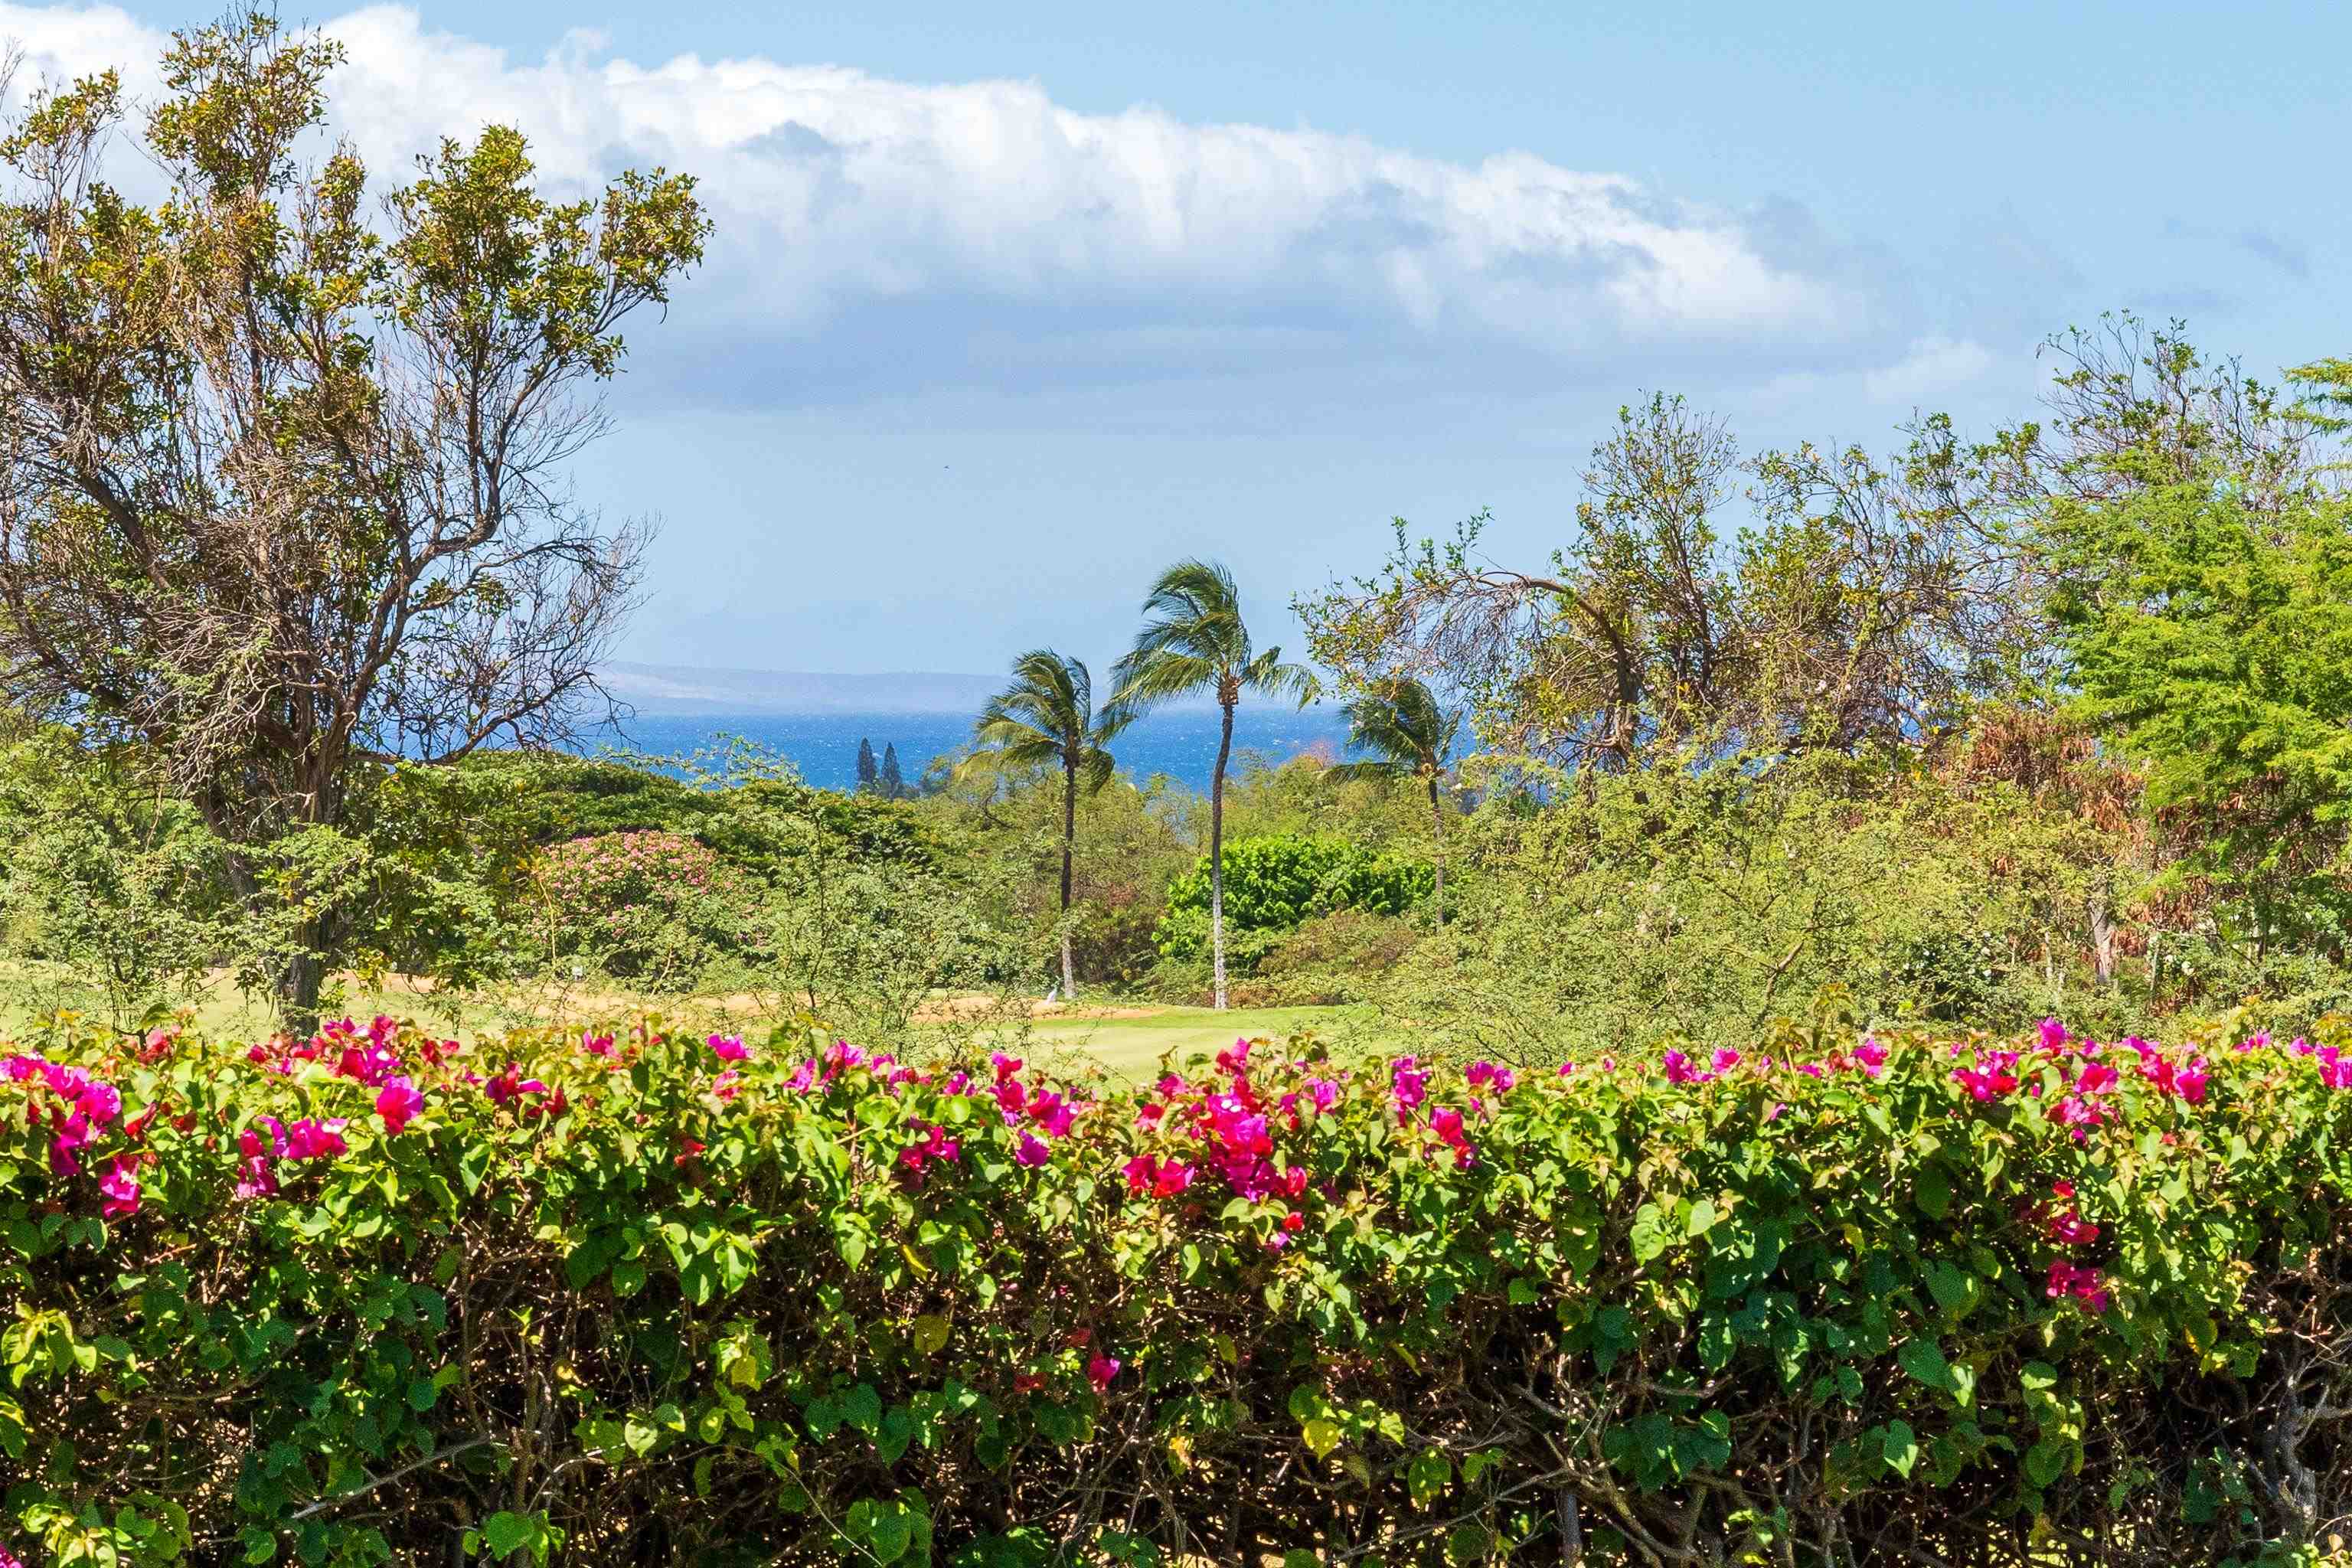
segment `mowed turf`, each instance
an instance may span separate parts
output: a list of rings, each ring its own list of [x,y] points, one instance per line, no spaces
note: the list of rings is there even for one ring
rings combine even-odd
[[[1133,1079],[1155,1076],[1163,1058],[1171,1059],[1181,1071],[1190,1055],[1210,1057],[1243,1037],[1281,1041],[1308,1032],[1336,1047],[1373,1044],[1381,1033],[1370,1009],[1339,1006],[1241,1008],[1221,1012],[1203,1007],[1153,1008],[1148,1016],[1087,1018],[1040,1018],[1028,1025],[1026,1037],[1036,1047],[1083,1054]]]

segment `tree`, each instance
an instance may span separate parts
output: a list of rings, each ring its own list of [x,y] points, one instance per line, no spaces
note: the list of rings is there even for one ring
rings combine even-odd
[[[606,427],[597,392],[622,366],[621,322],[698,260],[708,226],[687,176],[625,173],[593,199],[555,204],[540,194],[523,135],[498,125],[419,157],[415,179],[369,202],[369,174],[348,143],[307,167],[297,152],[320,128],[340,45],[258,14],[176,36],[163,58],[163,91],[132,135],[114,71],[33,93],[0,143],[11,182],[0,212],[0,695],[104,739],[141,742],[227,843],[239,895],[305,908],[313,897],[273,854],[290,838],[335,831],[385,762],[449,762],[496,740],[547,746],[614,712],[593,673],[636,590],[645,530],[604,524],[564,484],[567,461]],[[275,986],[298,1019],[312,1011],[340,933],[320,915]],[[167,185],[167,200],[142,207],[106,181],[109,149],[133,138]]]
[[[1221,711],[1221,740],[1213,774],[1211,797],[1212,938],[1214,1006],[1222,1010],[1228,1005],[1223,912],[1223,809],[1235,710],[1244,691],[1296,699],[1302,708],[1315,697],[1318,682],[1306,666],[1282,663],[1278,646],[1257,653],[1244,621],[1234,578],[1223,565],[1189,559],[1168,568],[1153,584],[1142,607],[1147,621],[1131,651],[1119,661],[1114,706],[1140,712],[1160,702],[1204,691],[1212,693]]]
[[[1363,780],[1389,783],[1411,777],[1423,781],[1430,804],[1435,841],[1433,905],[1438,924],[1444,924],[1445,805],[1442,792],[1443,780],[1460,724],[1460,714],[1444,710],[1426,685],[1420,681],[1401,678],[1389,680],[1344,707],[1349,722],[1349,750],[1371,753],[1368,759],[1339,763],[1325,770],[1323,776],[1333,783]]]
[[[856,791],[860,793],[871,793],[878,787],[879,771],[876,756],[868,739],[861,738],[856,766]]]
[[[1901,459],[1882,467],[1858,449],[1765,454],[1744,463],[1728,431],[1670,396],[1620,410],[1616,428],[1592,450],[1574,535],[1542,571],[1518,571],[1486,559],[1479,542],[1486,514],[1469,520],[1449,542],[1412,542],[1398,519],[1395,548],[1381,574],[1331,588],[1300,604],[1317,656],[1359,691],[1397,678],[1435,679],[1465,693],[1482,736],[1497,746],[1613,773],[1680,751],[1843,749],[1917,735],[1958,715],[1972,697],[2002,685],[2032,639],[2032,597],[2018,591],[2019,555],[2001,531],[2008,516],[1979,502],[1984,468],[1939,419],[1921,423]],[[1760,523],[1727,540],[1716,521],[1745,467]]]
[[[2220,927],[2260,960],[2284,938],[2305,939],[2340,952],[2352,928],[2352,501],[2315,482],[2300,498],[2259,500],[2238,474],[2218,462],[2184,478],[2122,493],[2098,505],[2056,500],[2044,516],[2041,535],[2062,584],[2052,604],[2074,710],[2146,774],[2146,803],[2186,848],[2181,868],[2209,877],[2227,899]]]
[[[974,741],[983,750],[973,757],[1010,770],[1057,766],[1064,782],[1059,895],[1063,995],[1076,995],[1070,921],[1077,804],[1082,785],[1091,795],[1111,779],[1116,763],[1107,746],[1133,721],[1134,713],[1115,703],[1095,710],[1090,672],[1086,663],[1046,648],[1025,652],[1013,661],[1012,683],[990,700],[974,724]]]
[[[878,785],[886,799],[896,800],[902,798],[906,792],[906,786],[899,763],[895,751],[895,743],[887,742],[878,774]]]

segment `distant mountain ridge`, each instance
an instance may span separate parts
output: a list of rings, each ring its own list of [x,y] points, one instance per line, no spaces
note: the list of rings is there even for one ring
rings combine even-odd
[[[614,661],[601,668],[599,677],[614,696],[646,716],[810,715],[839,713],[972,715],[1003,687],[1006,677],[943,672],[845,674],[718,668]],[[1197,703],[1171,704],[1190,709]]]

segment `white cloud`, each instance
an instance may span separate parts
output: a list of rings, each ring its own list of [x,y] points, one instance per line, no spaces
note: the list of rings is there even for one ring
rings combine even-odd
[[[351,53],[334,89],[337,121],[382,175],[394,179],[431,140],[501,120],[524,128],[551,179],[586,187],[626,164],[657,163],[696,174],[719,226],[693,312],[808,332],[849,309],[897,300],[978,299],[1091,312],[1115,325],[1340,318],[1378,332],[1499,339],[1544,353],[1764,342],[1845,363],[1885,325],[1864,281],[1772,259],[1738,216],[1671,201],[1619,174],[1578,172],[1520,152],[1458,164],[1315,131],[1184,123],[1149,107],[1095,116],[1062,109],[1032,82],[909,85],[845,68],[683,56],[652,67],[605,56],[594,35],[575,33],[537,64],[423,26],[408,8],[373,5],[326,23]],[[162,37],[115,9],[0,5],[0,34],[24,42],[37,71],[71,72],[120,64],[134,86],[150,82]]]
[[[1994,367],[1995,356],[1978,342],[1932,335],[1916,340],[1898,363],[1864,373],[1862,379],[1863,394],[1873,403],[1885,405],[1919,404],[1977,379]]]

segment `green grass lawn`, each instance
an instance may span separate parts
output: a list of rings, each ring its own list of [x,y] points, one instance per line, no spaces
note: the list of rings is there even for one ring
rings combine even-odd
[[[1222,1013],[1210,1008],[1169,1006],[1150,1009],[1149,1016],[1035,1020],[1028,1026],[1028,1039],[1042,1045],[1085,1054],[1133,1079],[1155,1075],[1162,1057],[1171,1052],[1179,1068],[1191,1054],[1212,1056],[1244,1037],[1280,1040],[1308,1030],[1338,1047],[1375,1043],[1382,1034],[1371,1011],[1360,1007],[1307,1006],[1230,1009]]]

